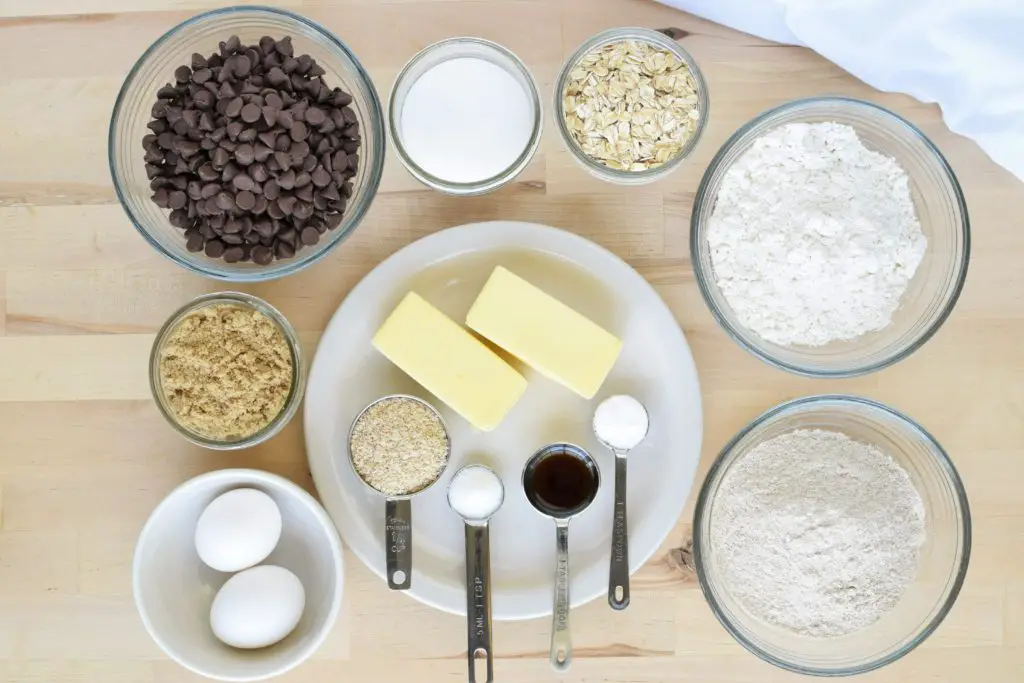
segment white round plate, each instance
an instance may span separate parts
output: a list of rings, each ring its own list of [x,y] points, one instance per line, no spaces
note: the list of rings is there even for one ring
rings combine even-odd
[[[451,463],[439,483],[413,499],[413,574],[409,595],[424,603],[455,614],[466,614],[463,522],[446,504],[446,487],[453,473],[465,463],[487,463],[502,477],[506,491],[504,505],[490,521],[493,618],[506,621],[551,615],[554,571],[555,525],[530,507],[521,487],[521,473],[527,459],[542,446],[557,441],[573,442],[592,452],[602,471],[602,488],[591,507],[571,522],[569,532],[571,593],[573,607],[607,594],[615,459],[592,436],[592,412],[603,397],[618,393],[632,394],[646,405],[652,418],[648,438],[629,455],[629,544],[631,572],[636,570],[654,553],[677,522],[692,485],[700,454],[702,417],[698,378],[689,348],[673,316],[650,285],[620,258],[580,236],[541,225],[501,221],[451,228],[418,240],[381,263],[353,289],[334,315],[322,337],[310,372],[305,404],[305,437],[310,467],[322,501],[350,550],[384,579],[384,501],[359,482],[348,461],[346,438],[352,419],[372,400],[390,393],[416,394],[439,408],[449,426],[453,446]],[[372,336],[403,296],[412,289],[460,324],[493,268],[502,264],[623,339],[623,352],[598,395],[591,402],[525,368],[529,388],[501,425],[491,433],[478,432],[371,347]]]

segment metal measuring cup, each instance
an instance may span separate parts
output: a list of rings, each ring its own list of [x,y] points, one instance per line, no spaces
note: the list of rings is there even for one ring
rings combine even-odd
[[[468,656],[468,683],[476,683],[476,658],[482,651],[486,657],[486,682],[491,683],[493,679],[493,659],[492,644],[490,559],[489,552],[489,520],[502,506],[504,499],[504,488],[501,478],[488,467],[478,464],[471,464],[463,467],[454,474],[449,483],[447,494],[449,505],[464,520],[466,569]],[[464,471],[472,469],[486,470],[500,486],[501,495],[497,504],[486,516],[478,518],[467,517],[452,503],[451,494],[453,484]]]
[[[407,590],[411,585],[412,563],[412,522],[411,499],[432,487],[442,476],[450,461],[451,451],[451,440],[449,431],[438,410],[427,402],[415,396],[400,394],[394,394],[379,398],[369,404],[356,416],[350,427],[347,444],[350,465],[357,477],[370,491],[385,498],[385,538],[386,576],[389,588],[393,590]],[[444,465],[433,480],[419,490],[403,495],[386,494],[373,487],[360,474],[353,461],[351,443],[355,427],[366,412],[379,403],[396,399],[407,399],[418,403],[428,408],[438,419],[444,431],[447,448]]]
[[[526,497],[537,511],[554,520],[556,527],[556,559],[553,614],[550,655],[550,664],[556,672],[565,672],[570,668],[572,657],[572,646],[569,619],[570,612],[568,534],[568,526],[571,519],[584,511],[594,500],[600,487],[600,472],[595,460],[585,449],[570,443],[556,443],[544,447],[531,456],[524,468],[522,481]],[[535,476],[538,469],[546,459],[559,455],[566,455],[576,458],[590,476],[589,492],[571,507],[556,507],[537,494]]]

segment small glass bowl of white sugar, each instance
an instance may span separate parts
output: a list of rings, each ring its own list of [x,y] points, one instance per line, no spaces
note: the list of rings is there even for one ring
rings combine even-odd
[[[542,129],[541,101],[536,83],[526,65],[508,49],[496,43],[475,37],[455,37],[430,45],[415,55],[398,74],[391,92],[388,109],[388,127],[397,156],[410,174],[427,186],[447,194],[462,196],[480,195],[494,190],[512,181],[526,168],[539,146]]]
[[[718,620],[741,645],[771,664],[803,674],[830,676],[860,674],[892,663],[922,643],[940,625],[958,597],[970,560],[971,522],[966,493],[952,461],[936,440],[912,419],[880,403],[853,396],[821,395],[786,402],[757,417],[725,446],[711,468],[697,500],[694,519],[694,559],[701,588]]]
[[[965,281],[970,249],[970,231],[966,204],[955,173],[936,146],[912,123],[872,103],[841,97],[819,97],[790,102],[762,114],[739,129],[716,154],[700,183],[691,216],[691,252],[695,276],[705,301],[717,321],[735,341],[762,360],[791,372],[816,377],[847,377],[870,373],[900,361],[922,346],[942,325],[954,307]]]

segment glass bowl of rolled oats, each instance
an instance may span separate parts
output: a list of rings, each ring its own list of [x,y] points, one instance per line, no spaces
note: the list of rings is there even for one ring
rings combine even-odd
[[[694,58],[666,33],[646,28],[630,27],[606,30],[585,41],[564,63],[555,86],[555,119],[563,140],[574,158],[593,175],[609,182],[626,185],[645,184],[665,177],[689,156],[701,138],[708,117],[709,101],[707,86]]]

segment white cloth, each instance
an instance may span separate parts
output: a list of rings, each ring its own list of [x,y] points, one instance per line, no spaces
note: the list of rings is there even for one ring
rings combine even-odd
[[[1024,181],[1024,0],[659,0],[664,3],[748,33],[779,42],[807,46],[880,91],[904,92],[922,101],[938,103],[949,129],[974,140],[991,158]]]

